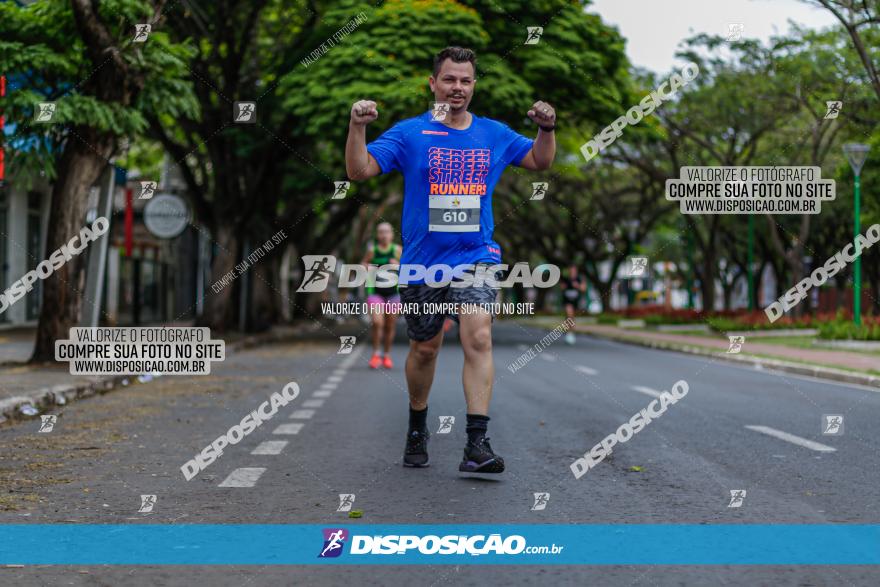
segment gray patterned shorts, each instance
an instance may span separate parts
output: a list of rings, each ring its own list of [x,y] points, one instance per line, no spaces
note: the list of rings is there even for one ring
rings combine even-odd
[[[492,304],[496,302],[499,287],[494,287],[485,283],[479,286],[455,287],[450,286],[434,287],[426,284],[399,286],[399,292],[401,301],[405,309],[407,304],[416,304],[420,306],[424,304]],[[458,323],[458,315],[454,313],[427,314],[423,312],[411,313],[404,311],[404,315],[407,325],[407,334],[410,339],[419,342],[430,340],[440,332],[447,317]],[[500,278],[496,272],[496,280]]]

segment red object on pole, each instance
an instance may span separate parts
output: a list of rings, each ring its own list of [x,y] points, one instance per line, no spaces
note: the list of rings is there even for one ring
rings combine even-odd
[[[133,239],[133,192],[132,188],[127,188],[125,192],[124,234],[125,252],[126,257],[132,257]]]
[[[2,145],[0,145],[0,183],[5,179],[4,154],[4,149]],[[5,76],[0,75],[0,98],[5,97],[5,87],[6,81]],[[0,114],[0,135],[4,134],[4,128],[5,118]]]

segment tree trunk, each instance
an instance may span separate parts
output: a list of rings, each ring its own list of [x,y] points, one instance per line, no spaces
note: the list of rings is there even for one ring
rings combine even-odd
[[[256,266],[251,267],[251,302],[246,310],[251,313],[249,322],[252,331],[259,332],[267,330],[274,324],[278,323],[281,319],[281,299],[279,289],[278,271],[279,267],[279,257],[275,255],[271,257],[257,262]]]
[[[85,210],[89,190],[105,168],[114,148],[113,138],[79,126],[75,132],[85,140],[72,137],[68,139],[58,165],[58,174],[52,189],[45,250],[47,257],[66,243],[85,226]],[[80,315],[80,306],[83,288],[80,282],[85,257],[81,253],[57,269],[43,284],[42,302],[34,350],[31,362],[54,361],[55,340],[68,338],[70,328],[77,325]]]
[[[211,267],[211,284],[216,286],[219,291],[214,292],[213,286],[208,293],[203,314],[198,325],[210,327],[213,332],[225,332],[233,326],[235,318],[234,294],[235,281],[225,286],[217,282],[237,265],[240,255],[240,238],[232,224],[222,223],[218,225],[215,237],[217,245]]]

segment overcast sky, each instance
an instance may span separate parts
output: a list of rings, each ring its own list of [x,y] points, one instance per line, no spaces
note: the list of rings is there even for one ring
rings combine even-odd
[[[700,33],[727,35],[729,22],[744,24],[743,36],[767,41],[772,34],[785,33],[789,28],[788,19],[811,28],[824,28],[837,22],[829,12],[797,0],[595,0],[588,11],[599,14],[604,22],[617,27],[626,40],[626,51],[633,64],[659,72],[665,72],[677,65],[674,54],[680,41],[693,34]]]

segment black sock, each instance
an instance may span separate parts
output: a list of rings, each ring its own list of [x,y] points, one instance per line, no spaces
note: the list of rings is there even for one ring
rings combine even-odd
[[[478,438],[485,436],[487,430],[487,426],[490,419],[488,416],[475,414],[466,414],[467,419],[466,430],[469,442],[476,442]]]
[[[427,406],[422,410],[415,410],[410,407],[409,412],[409,430],[426,430]]]

